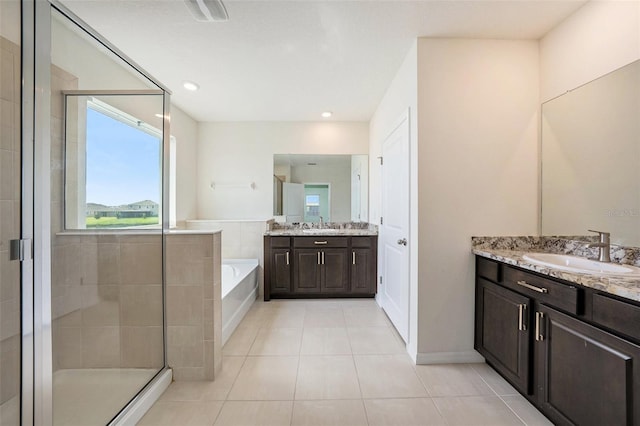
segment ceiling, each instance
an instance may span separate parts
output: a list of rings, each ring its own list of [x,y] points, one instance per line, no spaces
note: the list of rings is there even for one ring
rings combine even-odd
[[[354,0],[224,1],[231,20],[224,22],[195,22],[182,0],[62,0],[65,5],[173,91],[172,102],[198,121],[319,121],[321,112],[330,110],[335,121],[369,121],[406,54],[417,37],[450,37],[516,39],[538,39],[584,4],[585,0],[501,0],[497,1],[419,0],[410,1]],[[182,87],[183,80],[192,80],[200,85],[198,92],[189,92]]]

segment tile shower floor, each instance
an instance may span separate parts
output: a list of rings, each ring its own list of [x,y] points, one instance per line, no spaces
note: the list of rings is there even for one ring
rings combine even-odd
[[[145,425],[377,425],[551,425],[546,419],[495,372],[485,364],[413,365],[399,337],[383,312],[372,299],[337,300],[278,300],[267,302],[257,301],[223,349],[223,370],[215,382],[174,382],[139,423]]]

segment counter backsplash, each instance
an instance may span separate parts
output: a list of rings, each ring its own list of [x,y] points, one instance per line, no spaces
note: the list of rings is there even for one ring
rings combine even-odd
[[[485,248],[495,250],[537,251],[563,254],[567,254],[597,259],[598,255],[598,248],[589,248],[588,244],[599,241],[597,236],[585,235],[587,236],[545,236],[539,237],[525,236],[503,237],[472,237],[472,249],[479,249]],[[610,257],[612,262],[640,266],[640,248],[634,247],[627,247],[611,244],[611,248]]]
[[[326,229],[349,230],[366,230],[377,231],[378,229],[377,225],[372,224],[365,222],[328,222],[321,225],[318,223],[310,223],[304,222],[292,224],[284,223],[272,222],[269,227],[268,231],[283,230],[292,230],[315,229]]]

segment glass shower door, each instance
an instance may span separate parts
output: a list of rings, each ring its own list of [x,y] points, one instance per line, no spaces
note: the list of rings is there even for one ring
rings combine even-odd
[[[21,91],[20,4],[16,1],[0,1],[0,188],[0,425],[20,425],[21,391],[21,292],[20,261],[12,258],[11,241],[19,239],[21,234],[21,188],[20,107]]]

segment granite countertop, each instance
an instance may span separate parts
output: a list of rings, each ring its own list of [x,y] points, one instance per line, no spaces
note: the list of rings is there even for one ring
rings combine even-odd
[[[323,236],[377,236],[378,234],[376,230],[366,229],[277,229],[275,230],[267,231],[263,234],[266,236],[316,236],[314,237]]]
[[[576,254],[561,250],[559,246],[549,249],[549,245],[531,246],[516,244],[506,244],[501,247],[497,244],[479,244],[474,242],[472,252],[477,255],[552,277],[629,299],[640,302],[640,278],[586,273],[569,272],[550,267],[543,266],[531,263],[522,258],[525,254],[534,252],[549,253]]]

